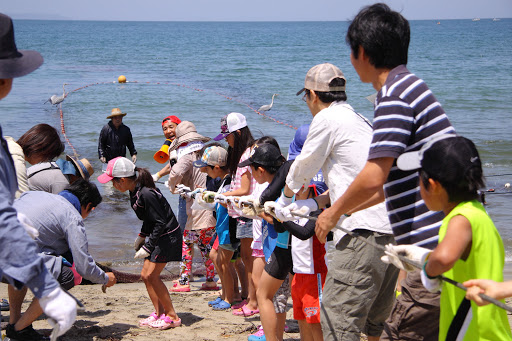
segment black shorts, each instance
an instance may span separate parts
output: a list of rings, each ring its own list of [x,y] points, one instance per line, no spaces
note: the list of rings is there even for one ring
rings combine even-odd
[[[282,280],[286,279],[293,267],[292,257],[290,248],[286,249],[281,248],[276,246],[274,250],[269,259],[265,265],[264,269],[268,274],[277,279]]]
[[[172,261],[182,261],[182,239],[181,230],[177,229],[175,232],[162,236],[158,240],[157,244],[151,254],[147,259],[154,263],[166,263]]]
[[[67,266],[63,264],[61,270],[61,272],[58,277],[57,280],[61,286],[62,287],[67,290],[71,289],[75,286],[74,281],[74,274],[70,267]]]

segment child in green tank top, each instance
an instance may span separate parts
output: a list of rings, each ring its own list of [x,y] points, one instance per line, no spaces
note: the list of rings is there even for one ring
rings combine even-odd
[[[406,270],[412,270],[411,266],[401,262],[395,255],[400,254],[423,265],[422,278],[423,285],[430,291],[441,291],[439,340],[512,340],[512,335],[505,310],[493,305],[480,307],[475,303],[465,298],[465,292],[451,284],[441,281],[437,276],[442,275],[461,283],[472,278],[483,278],[498,281],[503,281],[504,249],[502,240],[491,219],[478,200],[478,189],[483,187],[484,183],[481,162],[478,152],[473,142],[461,136],[443,135],[428,142],[418,151],[406,153],[398,158],[397,165],[402,170],[420,169],[420,193],[427,207],[433,211],[443,211],[445,216],[439,231],[439,244],[433,251],[413,245],[388,246],[383,261],[392,263]]]

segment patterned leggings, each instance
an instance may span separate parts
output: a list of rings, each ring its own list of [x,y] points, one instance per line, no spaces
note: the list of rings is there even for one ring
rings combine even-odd
[[[213,281],[215,275],[213,262],[209,257],[209,253],[211,249],[210,242],[215,232],[215,226],[199,230],[184,230],[182,249],[182,260],[180,265],[181,269],[181,277],[179,281],[180,285],[185,285],[189,283],[190,278],[192,271],[192,254],[193,244],[197,244],[202,256],[206,271],[206,281]]]

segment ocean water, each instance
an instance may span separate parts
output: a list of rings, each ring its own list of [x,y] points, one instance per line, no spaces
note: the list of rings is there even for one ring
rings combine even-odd
[[[42,103],[53,94],[62,94],[62,84],[67,83],[66,90],[69,94],[63,103],[64,127],[70,142],[82,157],[88,158],[95,168],[94,179],[101,172],[101,165],[97,158],[97,141],[100,130],[113,107],[119,107],[128,114],[123,120],[132,130],[138,154],[138,165],[149,168],[152,174],[162,167],[151,158],[164,141],[160,120],[171,113],[195,123],[199,133],[212,137],[218,133],[220,117],[235,110],[244,114],[255,137],[270,135],[276,137],[284,153],[294,134],[293,127],[310,122],[312,118],[305,103],[294,94],[302,87],[306,71],[315,64],[330,62],[340,67],[348,79],[348,101],[356,110],[371,119],[373,115],[373,105],[364,98],[375,92],[371,85],[361,83],[350,63],[350,50],[344,41],[348,22],[275,22],[255,23],[233,22],[134,22],[44,21],[18,20],[14,23],[18,48],[39,50],[46,60],[43,66],[32,74],[15,80],[11,94],[0,102],[1,122],[5,134],[17,138],[35,124],[44,122],[59,128],[61,123],[58,108]],[[512,182],[512,140],[510,136],[512,82],[512,19],[503,19],[499,22],[462,20],[432,21],[411,21],[412,32],[408,68],[425,80],[443,106],[457,131],[475,142],[484,161],[488,187],[497,190],[487,195],[488,209],[504,240],[508,261],[512,261],[511,195],[504,185]],[[118,269],[140,268],[141,261],[134,261],[132,244],[142,224],[130,208],[127,193],[113,193],[112,188],[96,182],[104,195],[104,201],[86,220],[90,252],[97,261],[110,262]],[[264,104],[269,104],[273,93],[277,93],[272,110],[267,114],[274,119],[259,115],[253,110]],[[177,198],[160,185],[173,208],[177,212]],[[116,81],[119,75],[126,75],[128,83],[119,85]],[[177,272],[177,265],[171,264],[167,267]],[[66,153],[72,153],[71,147],[66,143]]]

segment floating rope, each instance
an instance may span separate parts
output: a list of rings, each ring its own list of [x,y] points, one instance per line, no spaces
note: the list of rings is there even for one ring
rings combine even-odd
[[[142,84],[171,85],[185,88],[193,90],[199,92],[204,92],[209,91],[228,100],[233,101],[246,106],[251,110],[261,116],[277,123],[283,125],[292,129],[297,130],[298,128],[292,125],[285,122],[279,120],[269,115],[260,112],[254,108],[250,105],[244,102],[224,94],[211,90],[206,90],[197,88],[184,84],[168,82],[148,82],[130,81],[121,84]],[[62,103],[60,103],[59,107],[61,126],[61,132],[64,137],[66,142],[70,147],[73,151],[75,158],[79,155],[76,150],[71,143],[67,136],[65,131],[64,118],[62,107]],[[91,83],[80,87],[70,91],[64,95],[64,99],[70,94],[86,88],[98,85],[114,84],[118,83],[115,81],[111,81],[109,82],[101,82]]]

